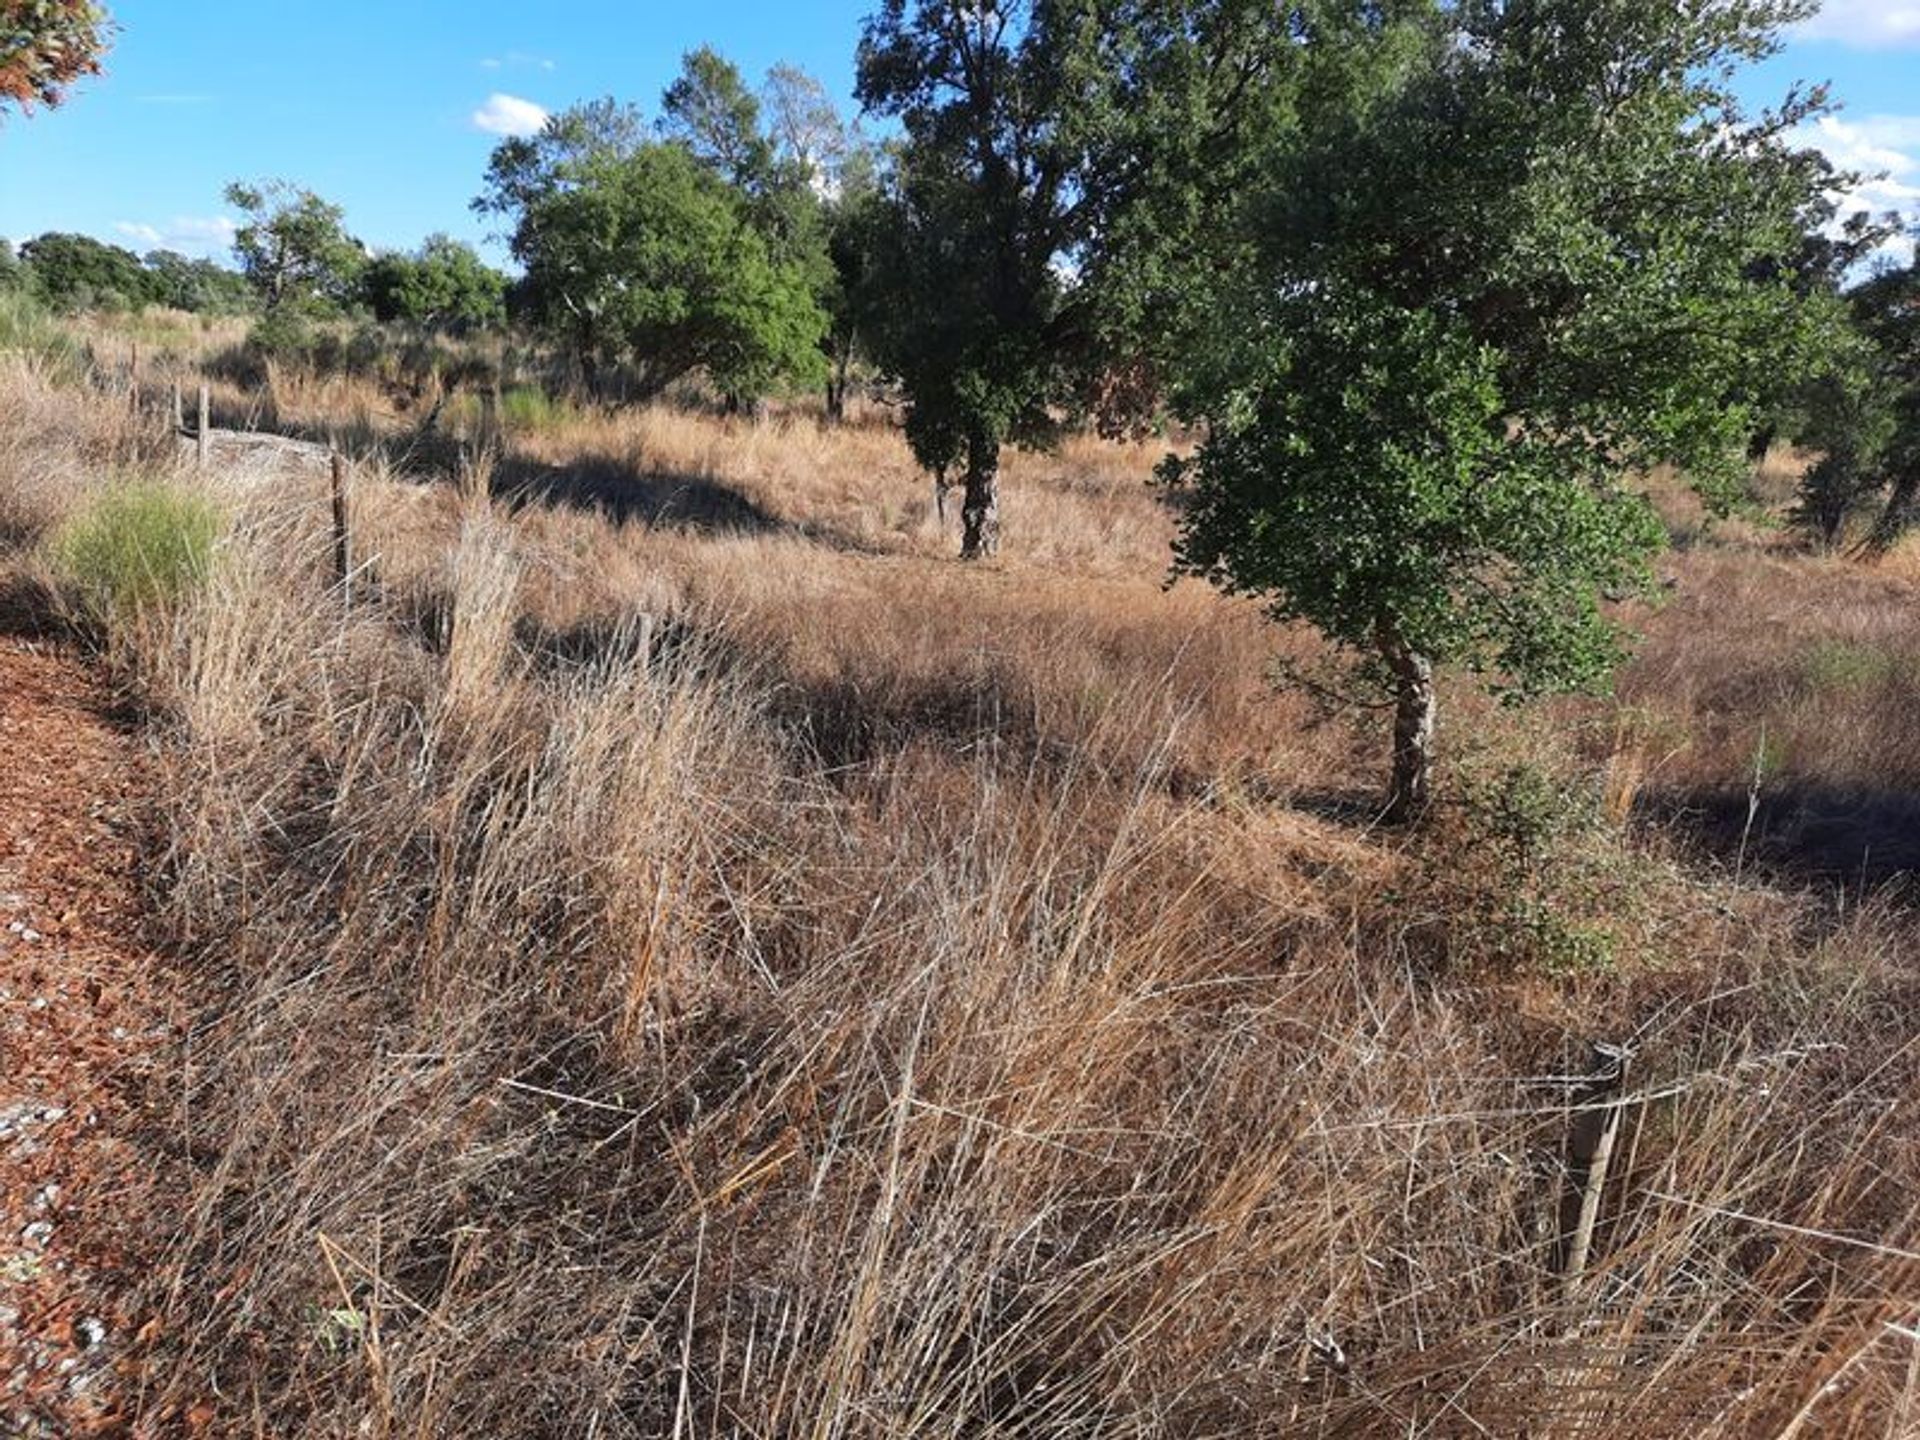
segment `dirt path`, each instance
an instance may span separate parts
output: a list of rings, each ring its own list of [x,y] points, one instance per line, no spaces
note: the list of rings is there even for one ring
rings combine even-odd
[[[147,1079],[176,1022],[163,971],[140,946],[135,802],[140,769],[137,745],[106,718],[107,697],[78,660],[42,645],[0,636],[0,1435],[117,1435],[131,1431],[139,1350],[154,1331],[126,1300],[156,1245],[155,1203],[164,1193],[155,1168],[162,1117],[148,1112]]]

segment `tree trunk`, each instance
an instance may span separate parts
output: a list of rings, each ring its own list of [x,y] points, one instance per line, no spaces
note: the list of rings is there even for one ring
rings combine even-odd
[[[1408,645],[1390,626],[1382,625],[1377,644],[1394,678],[1395,692],[1392,776],[1383,817],[1390,824],[1407,824],[1421,819],[1430,804],[1436,700],[1431,659]]]
[[[979,437],[969,442],[962,509],[963,539],[961,558],[967,560],[990,558],[998,553],[1000,532],[997,482],[999,447],[996,442]]]
[[[1885,554],[1914,521],[1916,495],[1920,495],[1920,471],[1901,476],[1896,480],[1886,505],[1865,542],[1865,547],[1871,554]]]
[[[837,425],[844,421],[849,377],[849,355],[843,350],[833,358],[826,387],[826,415],[830,424]]]

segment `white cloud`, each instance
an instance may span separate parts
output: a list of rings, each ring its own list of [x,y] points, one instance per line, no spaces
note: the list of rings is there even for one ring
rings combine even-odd
[[[177,216],[162,224],[128,221],[116,221],[115,230],[144,249],[167,249],[198,257],[214,257],[230,249],[237,230],[236,222],[225,216],[203,217]]]
[[[512,67],[527,67],[549,72],[556,70],[556,62],[549,58],[518,51],[510,51],[502,55],[483,58],[479,63],[482,69],[493,70]]]
[[[472,113],[470,120],[474,127],[486,133],[502,136],[527,136],[537,133],[546,123],[549,113],[537,103],[518,97],[496,92],[479,108]]]
[[[1819,12],[1796,28],[1794,33],[1801,38],[1834,40],[1859,47],[1892,46],[1920,46],[1920,0],[1826,0]]]
[[[1795,136],[1799,143],[1821,150],[1838,168],[1864,177],[1852,189],[1837,194],[1840,220],[1863,211],[1876,215],[1897,211],[1911,224],[1920,221],[1920,115],[1874,115],[1854,121],[1829,113],[1800,127]],[[1912,256],[1914,247],[1910,232],[1891,243],[1885,253],[1902,262]]]

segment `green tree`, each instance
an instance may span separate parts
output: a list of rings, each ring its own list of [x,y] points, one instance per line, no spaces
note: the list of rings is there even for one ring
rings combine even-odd
[[[876,312],[886,319],[871,335],[878,357],[907,393],[906,435],[917,461],[937,476],[964,470],[962,558],[991,557],[999,544],[998,472],[1005,444],[1050,445],[1059,431],[1057,409],[1070,398],[1065,356],[1071,332],[1067,265],[1082,235],[1077,182],[1084,176],[1083,151],[1069,118],[1090,112],[1097,79],[1080,63],[1082,6],[1046,0],[982,5],[943,0],[888,0],[868,21],[858,51],[858,97],[869,111],[898,119],[903,133],[887,215],[873,256]]]
[[[776,67],[777,85],[768,91],[782,108],[774,116],[783,128],[770,132],[764,125],[761,104],[736,67],[709,46],[683,56],[682,71],[663,93],[659,131],[727,187],[747,224],[761,237],[771,260],[801,283],[819,306],[832,300],[833,268],[828,252],[828,228],[821,174],[809,156],[783,142],[786,135],[807,142],[806,127],[819,125],[820,113],[802,114],[808,103],[824,103],[824,90],[793,67]],[[744,396],[729,390],[728,408],[736,408]]]
[[[54,107],[63,102],[68,87],[79,78],[97,73],[115,28],[105,8],[93,0],[9,0],[0,7],[0,107],[10,103],[29,111],[36,103]]]
[[[684,147],[704,167],[749,191],[763,185],[774,164],[773,145],[761,129],[759,100],[746,85],[737,67],[708,45],[685,54],[680,73],[663,93],[659,130],[665,138]]]
[[[27,274],[10,240],[0,236],[0,291],[19,288],[27,283]]]
[[[1167,468],[1188,488],[1176,564],[1374,659],[1396,712],[1388,817],[1413,819],[1430,799],[1435,664],[1460,663],[1516,696],[1599,683],[1620,657],[1623,639],[1602,601],[1645,584],[1663,529],[1629,473],[1670,461],[1715,504],[1728,503],[1744,482],[1753,408],[1736,397],[1765,394],[1769,373],[1808,373],[1832,330],[1830,308],[1760,262],[1793,252],[1821,174],[1813,158],[1790,149],[1785,132],[1819,108],[1816,95],[1752,119],[1729,88],[1740,64],[1772,52],[1776,27],[1805,8],[1772,0],[1477,0],[1448,9],[1399,86],[1340,125],[1316,126],[1270,164],[1252,254],[1212,296],[1218,321],[1187,367],[1184,408],[1206,427],[1196,454]]]
[[[1275,8],[1258,0],[1025,0],[982,6],[947,0],[890,0],[868,22],[859,53],[858,94],[869,110],[897,118],[903,132],[867,277],[875,354],[908,395],[907,435],[921,464],[937,474],[964,471],[962,556],[991,555],[998,542],[998,469],[1004,445],[1048,446],[1095,392],[1103,412],[1154,410],[1172,357],[1187,353],[1201,286],[1228,263],[1233,203],[1271,156],[1271,139],[1296,123],[1307,73],[1317,66],[1330,93],[1342,88],[1322,54],[1354,55],[1320,42],[1334,24],[1374,15],[1381,30],[1414,0],[1317,0]],[[1121,406],[1119,376],[1146,377]]]
[[[525,270],[522,292],[534,319],[564,339],[590,368],[612,359],[626,362],[648,395],[698,369],[728,394],[757,395],[783,377],[813,382],[823,367],[818,343],[826,322],[802,269],[775,259],[762,235],[748,222],[737,193],[676,143],[602,144],[554,146],[537,161],[542,170],[516,166],[517,221],[511,241]]]
[[[1305,132],[1336,130],[1398,83],[1431,43],[1436,0],[1297,0],[1277,8],[1267,0],[1107,0],[1095,46],[1081,63],[1104,78],[1104,89],[1073,120],[1089,152],[1078,189],[1087,242],[1078,250],[1076,299],[1089,311],[1081,325],[1098,339],[1083,355],[1081,382],[1093,417],[1105,431],[1138,433],[1164,421],[1170,385],[1204,347],[1220,298],[1218,279],[1244,272],[1257,252],[1265,219],[1245,202],[1266,188],[1269,167]]]
[[[21,252],[33,289],[53,308],[66,311],[136,309],[156,299],[154,283],[133,252],[80,234],[51,232],[26,243]]]
[[[648,133],[644,119],[636,108],[605,97],[578,105],[551,117],[537,135],[505,139],[491,154],[481,195],[472,202],[472,210],[504,227],[497,237],[518,245],[532,242],[528,230],[536,204],[577,183],[573,176],[588,162],[598,158],[615,159],[633,154],[647,143]]]
[[[497,327],[505,321],[506,276],[486,265],[472,247],[443,235],[433,235],[413,255],[391,252],[379,255],[369,262],[361,276],[361,293],[368,308],[380,322],[402,322],[428,331],[461,334]]]
[[[1843,295],[1850,323],[1847,340],[1826,372],[1794,395],[1800,422],[1793,428],[1798,441],[1820,453],[1802,480],[1796,519],[1825,543],[1833,544],[1855,512],[1877,501],[1881,507],[1863,546],[1869,554],[1885,553],[1914,522],[1920,499],[1920,260],[1918,256],[1901,265],[1882,259],[1872,274]]]
[[[163,249],[150,252],[142,260],[155,303],[188,312],[210,314],[235,314],[245,311],[252,302],[252,292],[244,276],[204,258],[192,258]]]
[[[359,275],[366,262],[366,249],[345,230],[343,210],[312,192],[285,181],[270,181],[255,185],[237,182],[226,189],[225,200],[248,216],[233,241],[244,274],[269,315],[283,310],[302,315],[336,312],[352,300]]]
[[[843,420],[856,361],[873,358],[877,335],[886,323],[886,297],[882,267],[893,212],[884,183],[874,171],[870,154],[858,149],[843,165],[825,204],[826,251],[832,272],[822,300],[829,320],[824,343],[828,366],[825,410],[830,423]]]

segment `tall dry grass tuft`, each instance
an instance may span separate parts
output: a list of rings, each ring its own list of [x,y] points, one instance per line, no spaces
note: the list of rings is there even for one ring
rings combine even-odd
[[[947,563],[891,434],[790,421],[758,429],[659,411],[564,417],[516,440],[501,469],[544,465],[551,487],[494,502],[369,469],[354,490],[367,581],[350,611],[331,582],[320,482],[298,478],[237,491],[226,556],[207,584],[123,638],[124,670],[154,729],[163,836],[155,897],[199,1006],[173,1113],[195,1173],[153,1288],[168,1320],[148,1399],[155,1422],[218,1396],[221,1424],[255,1433],[508,1436],[1895,1435],[1912,1411],[1919,1206],[1912,916],[1889,895],[1837,908],[1745,874],[1730,882],[1617,824],[1632,795],[1725,776],[1716,721],[1749,653],[1767,677],[1825,622],[1752,630],[1754,586],[1824,614],[1850,577],[1703,545],[1618,714],[1566,711],[1570,733],[1461,705],[1458,802],[1418,841],[1372,833],[1352,798],[1376,758],[1371,731],[1269,692],[1265,669],[1312,646],[1195,587],[1159,588],[1166,525],[1132,455],[1083,444],[1023,472],[1030,538],[985,572]],[[1557,1268],[1568,1142],[1592,1039],[1630,1046],[1621,1135],[1583,1274]],[[1836,691],[1829,661],[1821,706],[1884,739],[1881,679]],[[601,504],[667,475],[705,509]],[[1861,635],[1894,642],[1859,591]],[[1773,680],[1750,703],[1784,715]]]

